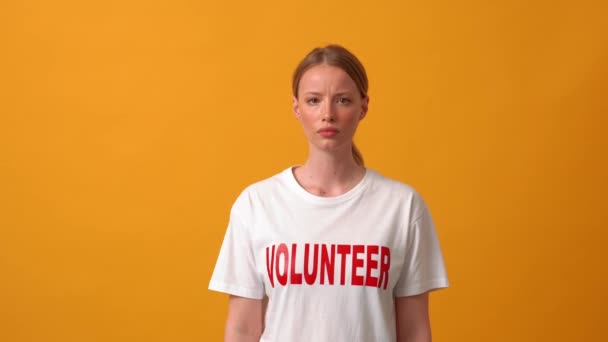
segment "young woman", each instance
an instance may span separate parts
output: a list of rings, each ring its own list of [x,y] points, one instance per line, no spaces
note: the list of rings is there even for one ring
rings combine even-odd
[[[409,186],[384,177],[377,172],[365,168],[361,155],[353,143],[355,131],[368,110],[368,80],[363,66],[355,56],[341,46],[330,45],[312,50],[296,68],[293,79],[293,113],[301,123],[309,145],[308,159],[303,165],[288,168],[279,174],[250,186],[242,192],[232,207],[230,221],[209,287],[213,290],[229,294],[229,308],[225,331],[225,341],[304,341],[308,342],[431,341],[428,307],[428,291],[449,286],[438,240],[429,211],[421,197]]]

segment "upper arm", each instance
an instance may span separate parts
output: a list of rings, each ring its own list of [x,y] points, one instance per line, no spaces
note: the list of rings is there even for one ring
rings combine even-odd
[[[229,298],[229,304],[228,313],[225,330],[225,342],[244,342],[254,341],[258,342],[261,336],[263,329],[263,299],[253,299],[231,295]]]
[[[395,297],[395,305],[397,340],[399,342],[431,342],[431,336],[430,323],[428,305],[429,292],[411,296],[399,297]]]

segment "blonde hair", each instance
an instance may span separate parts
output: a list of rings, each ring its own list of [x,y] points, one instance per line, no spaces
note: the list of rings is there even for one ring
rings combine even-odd
[[[359,91],[362,98],[367,97],[368,87],[368,81],[365,69],[357,57],[345,48],[339,45],[333,44],[323,47],[318,47],[309,52],[298,65],[294,72],[292,80],[292,89],[294,97],[298,98],[298,87],[303,74],[312,67],[322,64],[326,64],[337,67],[345,71],[355,83]],[[352,154],[355,161],[359,166],[364,166],[364,160],[360,151],[353,142],[352,149]]]

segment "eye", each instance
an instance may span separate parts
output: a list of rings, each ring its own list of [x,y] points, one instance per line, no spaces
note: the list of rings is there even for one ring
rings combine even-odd
[[[318,98],[317,97],[313,97],[306,100],[306,102],[310,104],[318,104],[320,102]]]
[[[351,100],[349,98],[345,97],[340,97],[338,100],[339,103],[342,104],[347,104],[351,103]]]

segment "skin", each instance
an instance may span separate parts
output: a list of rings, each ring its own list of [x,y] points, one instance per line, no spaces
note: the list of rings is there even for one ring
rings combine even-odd
[[[296,117],[300,122],[309,144],[309,155],[305,164],[294,169],[295,178],[303,188],[312,193],[321,196],[335,196],[345,193],[357,184],[364,177],[365,169],[355,163],[351,153],[354,136],[359,123],[368,112],[369,97],[362,97],[355,83],[343,69],[325,64],[321,64],[313,67],[306,71],[301,78],[298,89],[298,97],[293,97],[293,111]],[[318,131],[324,128],[333,128],[337,130],[336,134],[330,137],[324,136]]]
[[[225,335],[224,340],[227,342],[259,342],[263,329],[263,300],[245,298],[231,295],[229,298],[229,305],[227,318],[225,328]]]
[[[395,305],[397,340],[399,342],[432,342],[428,305],[429,291],[418,295],[403,297],[399,297],[395,298]]]
[[[342,194],[353,188],[365,175],[365,168],[356,164],[352,155],[353,138],[359,123],[367,115],[369,101],[369,97],[362,97],[354,81],[342,69],[322,63],[307,70],[301,78],[298,89],[298,97],[293,97],[293,112],[301,124],[309,145],[309,154],[306,163],[292,170],[296,179],[304,189],[315,195],[330,197]],[[398,342],[431,342],[431,334],[428,313],[428,292],[419,295],[395,298],[395,307]],[[259,300],[230,296],[225,335],[225,341],[234,342],[259,341],[263,330],[263,301]],[[327,128],[335,129],[335,134],[323,136],[320,131]]]

